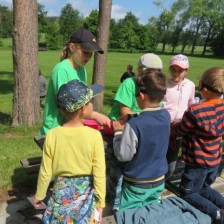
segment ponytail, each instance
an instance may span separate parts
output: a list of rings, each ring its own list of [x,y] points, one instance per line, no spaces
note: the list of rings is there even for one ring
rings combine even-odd
[[[61,61],[68,58],[69,50],[69,43],[66,43],[63,48],[61,53],[60,58]]]

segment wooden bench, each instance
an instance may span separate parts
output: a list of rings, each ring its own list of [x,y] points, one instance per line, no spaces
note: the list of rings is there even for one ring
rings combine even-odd
[[[28,158],[20,160],[21,165],[23,166],[27,174],[34,174],[39,172],[41,160],[41,157],[37,157],[33,158]]]
[[[165,186],[166,189],[174,194],[178,196],[180,195],[179,188],[178,188],[181,178],[181,176],[184,170],[185,164],[183,160],[179,157],[177,163],[176,168],[172,177],[170,177],[169,181],[166,181]],[[36,158],[32,158],[22,159],[20,162],[23,167],[24,167],[27,174],[35,174],[39,172],[40,165],[41,161],[41,157],[34,157]],[[109,162],[110,158],[109,154],[111,153],[110,150],[113,150],[112,143],[113,145],[113,136],[102,133],[104,144],[105,152],[107,172],[108,174],[109,166]],[[42,151],[43,147],[45,136],[36,136],[35,135],[34,140]],[[222,162],[219,169],[218,176],[221,176],[222,172],[224,168],[224,163]],[[224,162],[224,153],[223,152],[222,157],[222,158]]]
[[[45,43],[38,43],[38,51],[46,51],[47,49],[47,44]]]
[[[41,157],[35,157],[33,158],[29,158],[21,159],[20,162],[22,166],[25,170],[27,174],[35,174],[39,172],[41,160]],[[112,146],[113,136],[104,134],[102,133],[103,138],[104,142],[105,153],[106,161],[108,157],[107,154],[107,148],[108,150],[109,146]],[[35,136],[34,139],[35,142],[39,147],[42,151],[43,147],[45,138],[45,136]]]
[[[177,163],[176,168],[174,172],[174,173],[165,184],[165,188],[169,191],[178,196],[180,196],[179,185],[181,180],[181,176],[184,170],[185,164],[183,160],[179,157]],[[222,161],[223,161],[220,165],[217,175],[217,177],[219,177],[223,176],[224,162],[224,153],[222,153]]]

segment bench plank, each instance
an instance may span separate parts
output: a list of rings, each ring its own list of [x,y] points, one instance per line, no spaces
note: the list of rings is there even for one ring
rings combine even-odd
[[[41,158],[43,157],[33,157],[35,158],[31,158],[21,159],[20,162],[23,167],[28,167],[34,165],[40,164],[41,162]]]

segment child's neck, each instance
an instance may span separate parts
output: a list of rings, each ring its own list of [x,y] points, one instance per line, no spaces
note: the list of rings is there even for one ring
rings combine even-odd
[[[61,126],[66,127],[79,127],[84,126],[83,123],[84,119],[80,119],[79,117],[75,117],[73,118],[68,120]]]
[[[213,97],[215,96],[209,96],[203,99],[207,100],[205,101],[216,100],[221,100],[221,98],[222,97],[218,96]]]
[[[143,105],[143,109],[142,107],[143,110],[149,108],[153,108],[158,107],[161,105],[157,102],[145,102]]]
[[[72,58],[68,58],[69,63],[73,66],[73,68],[77,70],[78,72],[80,68],[79,66]]]
[[[178,80],[173,79],[171,78],[170,80],[178,84],[181,84],[183,82],[185,78]]]

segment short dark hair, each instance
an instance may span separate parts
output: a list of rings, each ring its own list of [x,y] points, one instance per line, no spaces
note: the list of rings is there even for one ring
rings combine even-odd
[[[167,81],[166,77],[161,70],[151,68],[147,68],[149,69],[144,70],[142,74],[136,78],[136,89],[139,93],[140,92],[144,93],[148,95],[150,100],[160,102],[163,98],[166,93],[167,85],[166,86]]]
[[[133,70],[133,66],[129,64],[127,67],[128,70],[132,71]]]

